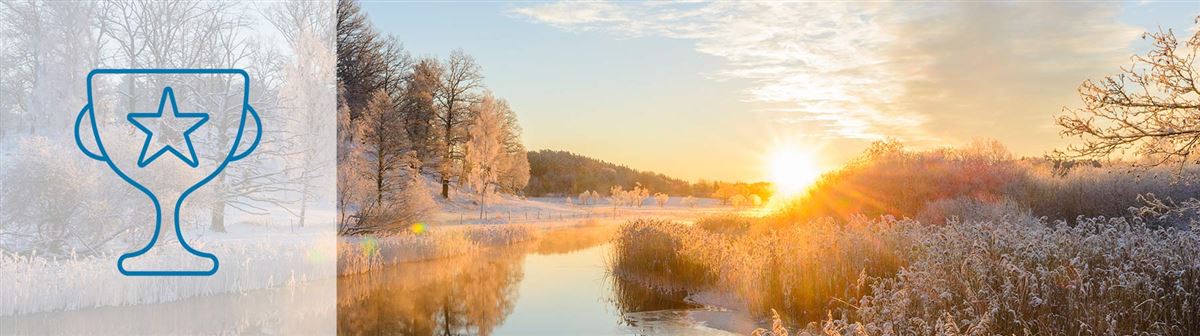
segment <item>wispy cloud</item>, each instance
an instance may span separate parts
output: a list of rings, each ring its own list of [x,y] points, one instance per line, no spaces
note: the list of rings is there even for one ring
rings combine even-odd
[[[646,3],[560,2],[512,9],[514,15],[569,31],[606,33],[621,38],[660,36],[694,41],[696,51],[725,59],[727,66],[718,75],[749,80],[754,84],[745,91],[746,100],[763,103],[778,120],[808,124],[807,128],[835,138],[873,139],[888,136],[921,143],[940,143],[983,135],[1002,138],[1030,130],[1030,123],[1050,124],[1050,117],[1072,97],[1076,85],[1086,78],[1115,71],[1130,55],[1129,44],[1141,31],[1117,22],[1117,5],[1010,3],[938,3],[930,4],[721,2],[717,3]],[[1050,126],[1031,131],[1054,135]]]

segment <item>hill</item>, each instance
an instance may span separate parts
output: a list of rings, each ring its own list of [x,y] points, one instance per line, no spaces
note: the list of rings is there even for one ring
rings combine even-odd
[[[651,192],[661,192],[673,195],[684,195],[707,196],[712,193],[712,183],[701,182],[694,185],[686,181],[653,172],[636,170],[623,165],[615,164],[565,151],[551,150],[540,150],[527,152],[530,169],[530,180],[524,191],[527,196],[576,195],[584,191],[591,190],[606,194],[612,186],[618,185],[628,189],[639,183]]]

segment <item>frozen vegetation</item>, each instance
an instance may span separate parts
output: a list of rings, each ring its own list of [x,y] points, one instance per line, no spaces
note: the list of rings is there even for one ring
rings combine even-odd
[[[221,262],[220,270],[211,277],[155,277],[129,278],[118,273],[116,267],[117,254],[48,256],[0,252],[0,279],[5,285],[0,290],[5,298],[0,316],[112,306],[121,306],[170,302],[198,296],[204,296],[294,285],[307,281],[334,278],[333,260],[335,249],[329,231],[307,231],[293,233],[288,230],[275,228],[218,239],[200,239],[192,243],[193,247],[219,255]],[[171,269],[177,260],[159,255],[140,265]]]
[[[1050,222],[1025,216],[1013,216],[990,221],[951,222],[944,225],[927,225],[911,220],[857,218],[846,223],[818,222],[782,228],[765,228],[770,225],[758,219],[725,219],[719,224],[692,226],[662,221],[635,221],[621,228],[612,259],[615,273],[644,281],[649,287],[671,286],[697,292],[713,290],[730,293],[758,316],[769,316],[773,308],[789,320],[815,332],[826,322],[860,334],[1070,334],[1087,333],[1122,334],[1194,334],[1200,326],[1194,317],[1200,312],[1196,297],[1200,290],[1200,236],[1193,230],[1157,229],[1121,218],[1091,218],[1073,222]]]
[[[1002,147],[978,143],[967,148],[909,151],[893,142],[875,143],[859,161],[824,176],[811,191],[777,213],[762,217],[712,216],[690,223],[646,219],[632,221],[619,228],[609,260],[614,275],[659,291],[691,293],[696,301],[724,298],[709,304],[744,310],[761,319],[775,319],[773,330],[761,329],[757,334],[781,334],[789,330],[821,334],[1138,334],[1191,335],[1200,331],[1200,239],[1197,200],[1177,201],[1194,194],[1190,170],[1132,169],[1122,163],[1063,169],[1070,163],[1012,158]]]
[[[486,225],[481,226],[450,228],[441,228],[428,231],[423,228],[400,233],[386,235],[350,236],[339,238],[338,249],[338,266],[340,275],[363,273],[396,263],[421,261],[463,255],[485,247],[509,245],[535,239],[539,233],[538,229],[530,225]]]

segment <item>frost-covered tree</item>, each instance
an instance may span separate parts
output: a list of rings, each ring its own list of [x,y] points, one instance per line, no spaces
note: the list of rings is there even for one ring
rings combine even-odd
[[[359,129],[351,123],[350,108],[346,101],[346,96],[339,94],[339,105],[337,111],[336,133],[337,149],[336,159],[337,165],[337,195],[338,229],[339,233],[346,232],[356,226],[358,205],[367,199],[365,191],[369,189],[369,185],[361,172],[366,169],[366,163],[362,158],[361,147],[354,140],[360,138]]]
[[[475,116],[469,131],[470,139],[467,145],[468,149],[465,159],[469,167],[469,181],[480,205],[480,219],[484,218],[486,205],[488,198],[497,185],[499,174],[503,171],[506,159],[503,144],[504,131],[503,127],[504,117],[500,102],[489,92],[483,95],[478,104],[473,106]]]
[[[682,204],[687,207],[692,208],[696,206],[697,204],[697,199],[691,196],[687,196],[682,199]]]
[[[369,162],[365,175],[372,187],[371,193],[373,197],[371,206],[375,208],[383,208],[385,199],[390,199],[403,187],[404,169],[410,165],[410,161],[416,159],[408,151],[408,144],[403,125],[403,119],[393,108],[392,97],[385,91],[381,89],[373,93],[370,100],[357,122],[359,141],[365,161]]]
[[[1132,149],[1143,156],[1154,158],[1150,165],[1170,163],[1194,163],[1200,139],[1200,67],[1196,62],[1200,52],[1200,30],[1181,42],[1171,30],[1144,35],[1153,41],[1153,48],[1144,55],[1134,56],[1132,65],[1121,69],[1122,73],[1097,80],[1088,80],[1078,88],[1083,107],[1065,109],[1066,113],[1056,119],[1063,135],[1082,138],[1083,144],[1070,147],[1066,152],[1073,156],[1090,157],[1102,157]]]
[[[515,151],[504,153],[504,169],[500,174],[498,181],[501,188],[509,193],[523,195],[523,191],[530,180],[530,168],[526,153],[523,145],[518,145]]]
[[[610,188],[609,200],[614,209],[617,207],[624,205],[627,198],[626,193],[621,186],[615,185]]]
[[[434,101],[434,97],[441,83],[442,70],[441,65],[436,58],[422,58],[413,65],[412,70],[405,79],[405,90],[401,100],[401,107],[405,120],[406,129],[412,148],[416,152],[424,167],[436,167],[441,157],[436,149],[436,139],[434,130],[437,108]]]
[[[668,195],[664,193],[657,193],[653,196],[657,204],[660,208],[665,206],[669,200],[669,195]]]
[[[339,151],[339,233],[344,234],[356,234],[400,230],[425,217],[436,206],[417,170],[418,164],[415,152],[409,149],[402,119],[395,110],[391,96],[382,90],[377,90],[357,120],[349,121],[349,106],[343,105],[339,110],[339,119],[351,127],[339,127],[339,140],[344,148]]]
[[[328,151],[336,145],[330,141],[333,136],[336,119],[328,116],[328,111],[337,110],[336,90],[332,87],[321,87],[335,75],[336,55],[332,43],[333,31],[326,14],[330,13],[329,3],[295,1],[275,4],[263,10],[263,14],[281,33],[287,41],[292,55],[282,69],[284,78],[279,94],[280,108],[286,116],[283,135],[286,139],[283,153],[287,182],[294,185],[296,204],[300,208],[292,213],[298,217],[298,226],[305,226],[309,203],[324,193],[322,188],[329,187],[319,184],[331,163],[327,158],[334,153]]]
[[[648,189],[645,188],[639,183],[635,185],[634,189],[630,190],[628,197],[630,198],[629,203],[637,206],[638,207],[642,207],[647,199],[650,197],[650,193]]]
[[[477,92],[482,86],[482,75],[480,67],[473,58],[460,49],[452,51],[442,67],[443,71],[440,84],[434,98],[438,108],[436,117],[437,147],[441,157],[438,168],[442,190],[440,195],[444,198],[449,198],[449,184],[459,178],[460,172],[464,170],[463,161],[465,157],[464,144],[469,138],[467,130],[472,118],[469,106],[477,100]]]
[[[516,114],[505,100],[499,99],[497,105],[503,118],[501,140],[504,151],[504,164],[498,179],[500,188],[509,193],[520,194],[529,182],[530,176],[530,170],[527,153],[521,139],[521,128]]]
[[[93,2],[83,3],[34,1],[19,2],[0,3],[0,93],[0,116],[5,122],[0,127],[0,135],[18,131],[18,127],[30,134],[60,133],[69,130],[74,116],[70,113],[52,113],[63,110],[63,103],[82,104],[86,99],[77,87],[91,69],[99,67],[103,58],[100,28],[105,22],[98,19],[106,4]]]
[[[590,205],[592,202],[592,200],[590,191],[584,191],[578,195],[578,199],[581,205]]]

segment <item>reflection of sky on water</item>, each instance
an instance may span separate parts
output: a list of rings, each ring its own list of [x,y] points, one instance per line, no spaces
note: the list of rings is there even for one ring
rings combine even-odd
[[[658,294],[610,277],[604,261],[609,250],[608,233],[596,233],[597,228],[552,230],[538,242],[487,251],[477,255],[397,265],[381,271],[341,278],[339,282],[339,331],[343,333],[390,334],[488,335],[635,334],[729,334],[711,327],[729,328],[733,313],[710,310],[684,302],[683,293],[669,296]]]

